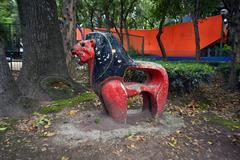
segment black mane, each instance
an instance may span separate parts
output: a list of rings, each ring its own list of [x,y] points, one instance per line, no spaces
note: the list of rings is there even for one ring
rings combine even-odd
[[[103,81],[107,78],[111,76],[118,76],[122,77],[123,76],[125,71],[129,66],[134,65],[134,61],[128,56],[121,43],[110,33],[96,32],[92,32],[87,35],[87,39],[94,39],[96,40],[95,51],[95,56],[93,72],[92,78],[92,82],[94,90],[96,90],[97,85]]]

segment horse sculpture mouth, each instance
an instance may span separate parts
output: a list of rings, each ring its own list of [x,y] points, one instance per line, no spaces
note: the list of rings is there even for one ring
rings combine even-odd
[[[94,57],[94,52],[95,40],[87,40],[85,41],[81,41],[79,42],[75,45],[74,46],[71,50],[72,56],[77,57],[78,57],[78,64],[82,65],[87,62]]]
[[[76,59],[78,64],[81,64],[81,59],[80,58],[74,49],[71,49],[71,53],[72,55],[71,56],[75,59]]]

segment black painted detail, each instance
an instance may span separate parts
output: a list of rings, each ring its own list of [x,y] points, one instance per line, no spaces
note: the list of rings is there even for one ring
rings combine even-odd
[[[93,73],[89,73],[92,74],[92,82],[94,90],[96,91],[98,84],[105,80],[106,79],[112,76],[118,76],[123,77],[124,73],[129,66],[131,66],[135,65],[133,60],[128,56],[121,43],[110,33],[96,32],[92,32],[87,35],[87,40],[94,39],[96,40],[95,51],[95,57]]]

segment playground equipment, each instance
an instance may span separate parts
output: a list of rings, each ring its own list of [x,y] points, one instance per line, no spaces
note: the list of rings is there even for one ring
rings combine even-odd
[[[128,103],[128,98],[142,93],[143,99],[144,109],[148,109],[154,117],[158,117],[163,111],[166,101],[168,93],[168,76],[166,71],[161,65],[154,63],[150,62],[136,61],[132,60],[126,53],[122,46],[116,39],[112,34],[108,33],[96,32],[92,32],[87,35],[87,40],[79,42],[73,47],[72,54],[77,55],[80,59],[79,65],[86,63],[89,65],[90,73],[90,82],[93,89],[100,99],[104,105],[107,112],[115,121],[122,122],[126,122],[127,116]],[[124,73],[128,70],[139,70],[145,72],[147,75],[147,79],[143,83],[131,82],[124,82]]]

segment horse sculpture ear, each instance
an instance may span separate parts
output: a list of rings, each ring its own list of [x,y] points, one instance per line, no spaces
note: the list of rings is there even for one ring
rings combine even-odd
[[[97,40],[92,39],[93,40],[90,40],[92,48],[93,47],[95,47],[96,41]]]

